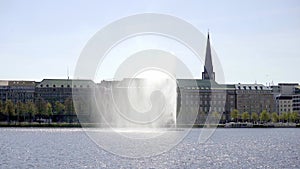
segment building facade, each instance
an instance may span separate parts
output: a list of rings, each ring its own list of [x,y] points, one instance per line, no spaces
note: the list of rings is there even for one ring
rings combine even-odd
[[[272,86],[273,92],[274,96],[275,94],[276,109],[278,113],[279,114],[283,114],[281,113],[285,112],[289,113],[296,112],[300,115],[300,88],[298,83],[279,83],[278,86]]]
[[[236,109],[240,112],[247,112],[250,114],[254,112],[259,113],[260,113],[264,110],[265,110],[270,113],[275,111],[275,103],[273,95],[272,90],[271,88],[260,84],[236,84],[235,86],[236,100]]]
[[[35,82],[33,81],[0,81],[0,100],[3,102],[10,100],[14,103],[21,102],[25,103],[28,102],[33,102],[34,100],[35,86]]]
[[[78,95],[90,95],[90,89],[94,87],[95,87],[95,83],[93,81],[89,80],[81,80],[61,79],[45,79],[36,84],[35,91],[35,100],[39,99],[43,99],[43,100],[53,104],[57,101],[61,103],[64,103],[66,99],[71,98],[72,98],[73,94]]]

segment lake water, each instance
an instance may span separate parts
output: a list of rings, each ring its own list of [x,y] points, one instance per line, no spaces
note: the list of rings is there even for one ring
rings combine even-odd
[[[117,156],[106,151],[100,148],[80,129],[48,129],[14,128],[0,128],[0,169],[13,168],[70,168],[300,168],[300,129],[293,128],[253,129],[217,129],[209,140],[203,144],[198,144],[197,141],[201,129],[193,129],[189,135],[179,144],[169,151],[153,157],[135,159]]]

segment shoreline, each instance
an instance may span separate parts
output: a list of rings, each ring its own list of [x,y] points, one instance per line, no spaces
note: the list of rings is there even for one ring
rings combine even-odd
[[[82,128],[82,125],[80,123],[0,123],[0,128],[10,127],[23,128],[21,127],[27,128],[25,127],[38,128]],[[225,127],[225,124],[213,124],[209,125],[201,124],[195,124],[191,127],[194,128],[300,128],[300,124],[297,124],[294,126],[283,125],[279,126],[270,125],[260,124],[253,124],[253,126],[251,127]],[[86,127],[94,128],[96,124],[90,123],[86,124],[87,123],[83,124],[83,126]],[[182,128],[190,127],[190,125],[177,125],[177,127]]]

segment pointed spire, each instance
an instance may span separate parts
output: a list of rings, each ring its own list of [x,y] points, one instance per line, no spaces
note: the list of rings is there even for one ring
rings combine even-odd
[[[213,68],[211,52],[210,40],[209,33],[208,31],[207,40],[206,53],[205,57],[205,61],[204,72],[202,72],[202,79],[211,80],[215,80],[215,73],[213,72]]]

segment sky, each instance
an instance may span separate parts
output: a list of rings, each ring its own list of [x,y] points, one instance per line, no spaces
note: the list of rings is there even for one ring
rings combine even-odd
[[[45,78],[67,78],[68,74],[72,78],[79,57],[82,50],[91,37],[103,27],[121,18],[135,14],[148,13],[157,13],[175,16],[190,23],[206,35],[209,28],[212,46],[216,53],[222,66],[226,83],[259,83],[263,84],[287,82],[295,82],[300,83],[300,47],[300,0],[247,0],[243,1],[235,0],[220,1],[214,0],[168,1],[156,0],[116,1],[118,0],[95,1],[63,0],[44,1],[32,0],[25,1],[5,0],[0,0],[0,80],[34,80],[39,81]],[[199,79],[203,69],[202,65],[192,65],[199,68]],[[107,73],[114,73],[108,69]]]

